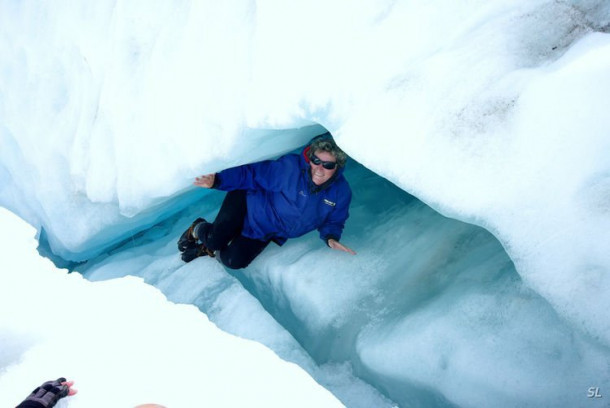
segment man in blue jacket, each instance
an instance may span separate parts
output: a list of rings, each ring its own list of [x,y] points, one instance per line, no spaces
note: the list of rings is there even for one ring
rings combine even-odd
[[[178,242],[178,247],[186,263],[199,256],[217,256],[225,266],[235,269],[246,268],[272,241],[281,246],[288,238],[298,237],[315,229],[319,231],[320,238],[331,248],[355,254],[352,250],[339,242],[345,222],[348,217],[352,191],[343,175],[347,155],[336,144],[330,135],[326,133],[313,139],[300,155],[290,154],[271,160],[230,168],[217,173],[197,177],[194,184],[200,187],[228,191],[215,221],[210,223],[200,217],[183,233]]]

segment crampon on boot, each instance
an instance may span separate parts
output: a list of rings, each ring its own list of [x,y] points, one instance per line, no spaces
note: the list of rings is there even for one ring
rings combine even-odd
[[[183,251],[181,257],[183,261],[187,263],[198,257],[205,256],[215,257],[214,252],[208,248],[203,244],[192,243]]]
[[[202,218],[197,218],[191,225],[180,237],[177,243],[180,252],[184,252],[188,248],[193,245],[197,243],[196,239],[193,235],[193,231],[196,225],[202,222],[207,222]]]

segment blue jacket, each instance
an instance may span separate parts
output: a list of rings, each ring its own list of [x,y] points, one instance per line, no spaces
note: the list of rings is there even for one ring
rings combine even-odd
[[[344,224],[348,217],[351,198],[351,190],[347,181],[343,175],[343,168],[338,168],[332,178],[321,186],[316,186],[311,179],[309,160],[305,149],[301,155],[291,154],[283,156],[276,160],[269,160],[227,169],[217,173],[214,187],[223,191],[240,190],[247,190],[247,212],[242,233],[246,237],[262,240],[272,240],[281,246],[289,238],[298,237],[315,229],[319,230],[320,238],[326,242],[331,238],[340,240]]]

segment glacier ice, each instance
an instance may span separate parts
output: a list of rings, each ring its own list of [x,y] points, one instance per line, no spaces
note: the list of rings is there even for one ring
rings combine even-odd
[[[225,270],[214,260],[205,257],[183,265],[176,251],[176,238],[199,214],[212,220],[225,193],[214,191],[173,220],[162,223],[115,249],[116,254],[105,254],[76,268],[93,281],[135,274],[160,289],[173,301],[196,305],[224,330],[264,343],[284,358],[306,367],[311,375],[341,398],[348,407],[388,406],[383,397],[352,378],[348,390],[334,389],[337,380],[357,375],[402,406],[489,406],[522,406],[559,405],[572,400],[576,405],[591,382],[607,377],[610,361],[605,348],[564,321],[545,299],[525,285],[499,242],[483,229],[442,216],[412,196],[352,161],[344,172],[354,191],[351,215],[342,240],[358,251],[357,257],[338,255],[324,246],[315,233],[290,241],[281,248],[272,245],[244,271]],[[540,378],[546,378],[544,392],[540,392]],[[364,390],[354,395],[355,384]],[[337,368],[349,369],[347,375]]]
[[[171,237],[189,213],[215,211],[198,203],[215,200],[188,189],[193,176],[289,152],[326,128],[350,155],[374,174],[354,164],[353,184],[360,196],[346,230],[363,249],[355,260],[331,256],[310,236],[277,251],[270,247],[258,263],[236,279],[295,337],[315,362],[360,376],[399,404],[487,406],[493,402],[519,406],[567,401],[582,406],[588,387],[607,384],[610,340],[610,211],[610,116],[606,115],[610,90],[610,4],[604,0],[428,2],[363,1],[357,9],[345,0],[279,4],[271,1],[195,2],[186,0],[161,4],[155,11],[139,3],[105,0],[94,5],[57,2],[52,5],[0,1],[0,202],[35,226],[49,255],[70,265],[96,259],[99,274],[110,272],[100,257],[125,262],[115,273],[136,273],[156,285],[177,266],[170,261]],[[230,315],[168,287],[163,291],[218,315],[234,331]],[[418,198],[446,217],[482,227],[489,232],[452,221],[440,223],[439,216],[412,198],[385,198],[402,195],[392,184]],[[160,259],[138,252],[148,238],[155,254],[154,240],[168,240]],[[376,229],[365,221],[380,215],[387,217]],[[319,266],[303,281],[305,265]],[[444,332],[447,342],[433,337]]]
[[[342,404],[328,391],[315,382],[304,370],[283,360],[262,345],[232,336],[220,330],[192,305],[177,305],[170,302],[156,289],[136,278],[130,277],[94,284],[85,280],[81,275],[57,269],[48,259],[37,256],[33,228],[5,209],[0,207],[0,219],[3,227],[0,233],[0,345],[0,406],[14,407],[43,381],[63,375],[74,380],[78,393],[59,402],[56,407],[82,407],[97,408],[113,406],[130,407],[153,401],[172,407],[204,406],[243,406],[255,403],[263,406],[338,407]]]

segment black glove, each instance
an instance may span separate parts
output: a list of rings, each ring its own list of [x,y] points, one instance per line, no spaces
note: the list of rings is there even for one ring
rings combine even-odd
[[[59,378],[54,381],[47,381],[37,388],[19,405],[15,408],[51,408],[55,406],[58,400],[68,395],[69,391],[69,387],[66,385],[62,385],[63,382],[67,382],[65,378]]]

